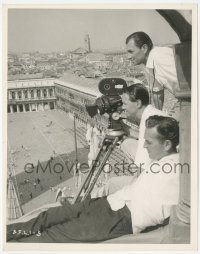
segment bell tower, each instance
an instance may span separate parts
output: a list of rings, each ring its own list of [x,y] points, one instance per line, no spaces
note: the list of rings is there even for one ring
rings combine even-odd
[[[91,49],[90,38],[88,34],[86,34],[85,39],[85,49],[89,52],[91,52]]]

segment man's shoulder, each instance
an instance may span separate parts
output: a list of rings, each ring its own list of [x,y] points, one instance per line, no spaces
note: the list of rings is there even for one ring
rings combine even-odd
[[[148,59],[149,62],[153,61],[155,65],[155,62],[163,63],[161,62],[167,59],[170,59],[170,61],[173,56],[173,49],[172,47],[162,46],[157,46],[155,47],[150,51]],[[148,65],[147,66],[148,68]]]
[[[148,117],[155,115],[163,116],[167,117],[168,115],[167,113],[154,107],[153,105],[149,104],[146,108],[142,117],[142,118],[146,120]]]
[[[173,50],[173,48],[169,46],[154,46],[156,47],[152,47],[154,48],[149,52],[154,54],[159,53],[163,53],[172,52]]]
[[[164,157],[161,159],[160,159],[159,163],[160,161],[160,164],[168,163],[172,163],[177,164],[179,163],[179,153],[175,153]]]

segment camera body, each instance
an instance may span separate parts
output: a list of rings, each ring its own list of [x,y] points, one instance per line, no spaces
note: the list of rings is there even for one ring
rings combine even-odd
[[[94,117],[97,113],[101,114],[101,115],[106,113],[110,114],[115,112],[123,105],[120,95],[122,95],[125,90],[126,90],[127,86],[127,84],[125,80],[121,78],[105,78],[100,81],[98,86],[99,90],[103,95],[103,96],[97,98],[94,104],[92,105],[87,105],[86,108],[87,111],[90,116],[90,117]]]
[[[121,78],[105,78],[100,81],[98,87],[99,85],[99,91],[104,95],[109,96],[113,95],[114,96],[118,95],[122,95],[126,88],[127,88],[127,84],[125,80]]]

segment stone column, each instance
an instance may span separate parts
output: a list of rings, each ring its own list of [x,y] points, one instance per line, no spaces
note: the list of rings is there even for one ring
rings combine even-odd
[[[32,110],[32,104],[30,102],[29,107],[30,113]]]
[[[25,104],[23,104],[23,112],[26,112],[25,108]]]
[[[9,91],[9,95],[8,93],[9,96],[9,99],[12,99],[12,91]]]
[[[24,99],[25,98],[24,94],[24,90],[22,88],[21,93],[21,98]]]
[[[29,89],[27,90],[28,98],[29,100],[31,98],[31,94]]]
[[[174,48],[176,67],[179,85],[179,89],[175,90],[175,96],[179,99],[180,103],[180,120],[179,125],[180,129],[179,140],[179,145],[180,163],[182,167],[180,171],[180,189],[179,202],[177,206],[172,207],[169,225],[167,233],[163,243],[174,243],[176,244],[181,243],[185,244],[190,243],[191,238],[190,235],[190,217],[191,205],[190,201],[191,195],[191,169],[191,160],[191,42],[186,42],[175,45]],[[184,165],[189,165],[189,169],[185,166]]]
[[[38,90],[34,89],[34,99],[37,99],[37,91]]]
[[[171,211],[169,227],[168,232],[168,236],[163,243],[183,243],[185,244],[190,243],[190,205],[191,183],[191,141],[191,102],[187,101],[180,101],[180,120],[179,124],[180,128],[180,146],[179,144],[180,152],[179,150],[180,156],[180,161],[181,165],[185,165],[180,169],[180,189],[179,202],[177,206],[173,206]]]
[[[49,97],[49,88],[47,86],[46,90],[46,94],[48,95],[46,95],[48,99]]]
[[[40,91],[40,98],[43,98],[43,89],[39,89]]]
[[[10,112],[13,113],[13,105],[10,105]]]
[[[17,113],[21,112],[19,110],[19,105],[15,105],[17,106]]]

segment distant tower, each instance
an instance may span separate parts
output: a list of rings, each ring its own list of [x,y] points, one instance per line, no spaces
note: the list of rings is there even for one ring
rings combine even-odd
[[[87,34],[85,37],[85,47],[88,52],[91,52],[91,48],[89,35]]]

